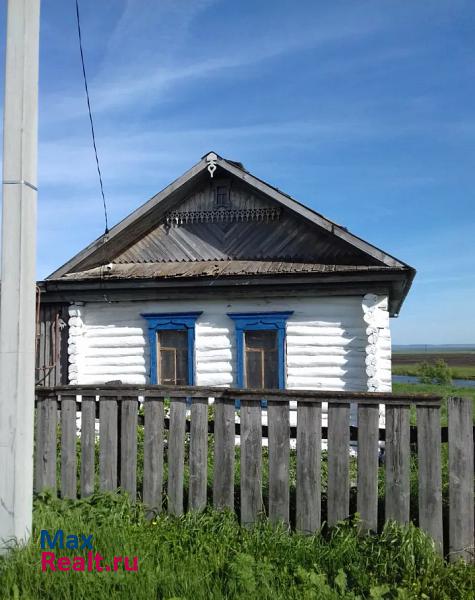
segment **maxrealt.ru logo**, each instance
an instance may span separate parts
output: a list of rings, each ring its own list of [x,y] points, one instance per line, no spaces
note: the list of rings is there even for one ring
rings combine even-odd
[[[62,571],[115,572],[119,570],[130,571],[138,571],[138,557],[116,556],[112,557],[112,564],[104,563],[105,558],[93,550],[93,536],[81,534],[77,535],[72,534],[66,535],[63,530],[58,530],[52,535],[46,530],[41,530],[40,537],[41,550],[45,550],[41,553],[41,564],[43,572],[50,571]],[[86,556],[58,556],[55,550],[76,550],[79,552],[86,552]],[[47,548],[54,551],[45,551]]]

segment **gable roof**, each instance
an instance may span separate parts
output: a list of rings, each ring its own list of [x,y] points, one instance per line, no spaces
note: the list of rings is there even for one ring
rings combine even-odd
[[[278,189],[251,174],[238,162],[227,160],[211,151],[180,177],[67,262],[48,277],[46,281],[87,280],[104,277],[104,266],[114,262],[114,273],[108,273],[109,278],[135,278],[182,277],[181,273],[191,272],[196,276],[207,276],[211,270],[208,261],[227,261],[227,264],[213,270],[221,276],[236,275],[246,262],[245,273],[326,273],[330,271],[381,270],[397,272],[399,280],[403,271],[407,276],[395,305],[399,307],[408,291],[415,272],[411,267],[292,198]],[[213,229],[212,234],[220,238],[216,244],[206,244],[200,232],[204,224],[196,223],[191,227],[170,228],[167,223],[178,207],[186,206],[191,194],[201,187],[228,177],[239,187],[250,191],[263,214],[275,207],[283,213],[280,223],[267,223],[256,236],[242,217],[240,225],[230,224]],[[188,272],[180,263],[196,263]],[[138,263],[148,263],[142,270],[133,267]],[[175,263],[175,270],[169,263]]]

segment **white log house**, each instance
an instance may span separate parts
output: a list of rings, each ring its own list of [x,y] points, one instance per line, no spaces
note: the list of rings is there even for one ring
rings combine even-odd
[[[415,270],[249,173],[242,165],[211,152],[179,178],[40,283],[41,304],[37,359],[37,381],[46,384],[89,384],[116,381],[134,384],[155,383],[328,390],[391,391],[391,350],[390,317],[397,317],[415,274]]]

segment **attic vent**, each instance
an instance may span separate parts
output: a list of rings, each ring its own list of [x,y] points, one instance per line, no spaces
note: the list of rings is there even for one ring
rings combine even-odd
[[[234,222],[269,222],[279,220],[281,212],[280,207],[267,207],[263,208],[250,208],[244,209],[222,208],[217,208],[214,210],[192,211],[171,211],[166,216],[166,223],[170,226],[178,226],[193,223]]]
[[[218,185],[215,190],[215,208],[228,208],[230,205],[230,200],[229,187],[225,185]]]

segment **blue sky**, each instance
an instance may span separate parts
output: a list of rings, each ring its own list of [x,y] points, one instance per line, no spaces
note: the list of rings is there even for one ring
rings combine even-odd
[[[417,268],[419,273],[399,318],[392,322],[394,343],[475,343],[475,165],[475,8],[472,1],[325,1],[138,0],[80,0],[84,49],[110,221],[112,225],[169,183],[211,149],[228,158],[242,161],[249,170],[364,238]],[[73,0],[47,0],[42,3],[40,80],[38,278],[44,277],[103,232],[104,224],[81,75]],[[1,35],[4,41],[5,13],[1,13]]]

